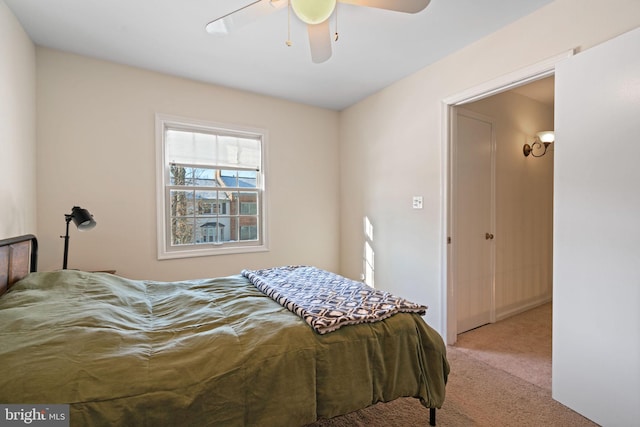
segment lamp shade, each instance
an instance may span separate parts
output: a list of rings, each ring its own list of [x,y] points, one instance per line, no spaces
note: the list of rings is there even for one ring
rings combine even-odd
[[[291,0],[291,5],[297,17],[304,22],[308,24],[318,24],[323,22],[329,18],[333,12],[336,6],[336,0]]]
[[[71,215],[72,219],[78,230],[83,231],[90,230],[96,226],[96,222],[93,217],[88,210],[81,208],[75,205],[72,209]]]
[[[537,133],[537,136],[541,142],[546,143],[553,143],[555,139],[554,131],[543,131]]]

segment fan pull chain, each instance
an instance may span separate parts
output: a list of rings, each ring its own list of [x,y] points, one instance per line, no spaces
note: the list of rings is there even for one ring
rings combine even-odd
[[[335,11],[335,28],[334,41],[336,41],[337,42],[339,37],[338,28],[338,4],[336,4]]]
[[[287,10],[288,8],[287,24],[288,28],[287,33],[287,38],[286,42],[285,42],[288,47],[292,47],[291,34],[291,4],[290,0],[287,0]]]

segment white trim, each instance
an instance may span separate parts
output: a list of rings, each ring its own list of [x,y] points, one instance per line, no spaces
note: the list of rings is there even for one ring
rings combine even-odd
[[[515,306],[510,306],[496,314],[496,322],[501,320],[524,312],[540,306],[544,304],[548,303],[552,301],[552,295],[544,295],[530,300]]]
[[[157,260],[231,254],[259,252],[269,251],[269,226],[268,213],[269,209],[267,183],[265,178],[267,174],[268,133],[266,129],[227,124],[164,114],[156,112],[155,116],[156,162],[156,206]],[[233,246],[225,246],[213,244],[209,245],[200,245],[196,248],[176,250],[168,250],[167,240],[167,216],[165,202],[165,182],[167,178],[167,173],[164,162],[165,155],[164,130],[167,123],[173,127],[178,126],[187,129],[201,129],[208,132],[213,128],[235,135],[245,135],[251,137],[260,136],[262,153],[260,173],[261,177],[261,221],[262,243],[258,245],[243,242]]]
[[[442,101],[442,115],[443,121],[441,126],[442,132],[441,168],[442,172],[441,205],[441,232],[440,236],[441,246],[440,256],[441,268],[441,333],[447,344],[455,344],[456,330],[455,323],[453,329],[449,327],[448,320],[450,316],[457,319],[457,310],[455,302],[455,288],[448,286],[449,281],[455,280],[455,272],[451,271],[448,260],[450,256],[450,248],[449,239],[451,235],[451,223],[449,215],[452,210],[450,197],[452,181],[451,176],[452,172],[451,167],[452,155],[455,147],[449,145],[449,140],[456,137],[456,120],[453,106]],[[448,335],[451,330],[454,334],[452,341]]]
[[[442,145],[441,168],[441,198],[442,225],[441,238],[441,302],[442,312],[441,317],[442,335],[448,345],[455,344],[457,337],[455,298],[455,287],[453,281],[453,277],[448,260],[451,256],[450,247],[447,243],[447,238],[451,235],[450,225],[453,212],[450,204],[451,184],[451,179],[453,172],[451,152],[455,149],[453,143],[455,134],[453,130],[454,120],[454,108],[458,106],[485,98],[555,74],[556,65],[561,61],[574,55],[575,49],[571,49],[539,62],[483,83],[443,99],[441,104],[443,121],[441,127]]]
[[[245,253],[264,252],[268,251],[269,249],[266,245],[256,246],[240,246],[220,248],[214,247],[217,246],[213,244],[209,246],[205,245],[199,245],[201,248],[190,250],[184,250],[168,252],[165,254],[160,254],[160,248],[158,248],[158,260],[176,259],[209,256],[224,255]]]
[[[165,170],[164,165],[165,149],[162,135],[164,131],[164,122],[168,117],[156,113],[155,120],[156,157],[156,216],[157,220],[156,224],[157,242],[157,258],[161,260],[164,252],[161,248],[166,248],[166,235],[165,231],[167,227],[166,222],[166,215],[164,215],[164,188],[163,184]]]
[[[254,136],[257,134],[266,134],[268,133],[266,129],[254,127],[217,122],[190,118],[182,116],[164,114],[162,113],[156,113],[156,124],[160,119],[164,122],[170,122],[174,127],[182,126],[186,129],[192,130],[195,128],[199,128],[203,131],[210,131],[211,128],[215,128],[223,132],[228,132],[232,135],[244,134],[248,137]]]

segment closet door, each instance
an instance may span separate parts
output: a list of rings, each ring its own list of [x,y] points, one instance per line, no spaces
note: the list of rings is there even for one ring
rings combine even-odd
[[[486,117],[457,108],[457,135],[455,151],[455,208],[455,219],[453,240],[456,270],[455,276],[457,309],[457,334],[489,323],[492,319],[494,272],[494,211],[494,177],[493,168],[494,138],[493,122]]]

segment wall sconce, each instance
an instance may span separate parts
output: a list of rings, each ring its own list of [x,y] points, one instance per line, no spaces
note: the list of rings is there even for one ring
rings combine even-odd
[[[95,227],[96,222],[88,210],[75,206],[74,206],[70,214],[65,214],[66,228],[66,232],[65,236],[59,236],[64,239],[63,269],[67,269],[68,252],[69,244],[69,224],[72,220],[80,232],[83,231],[89,230]]]
[[[528,157],[530,155],[534,157],[541,157],[546,154],[548,148],[550,144],[554,142],[555,138],[554,131],[544,131],[537,133],[536,140],[530,145],[526,143],[523,147],[523,152],[525,157]],[[537,148],[540,149],[545,148],[541,154],[535,154],[533,150]]]

